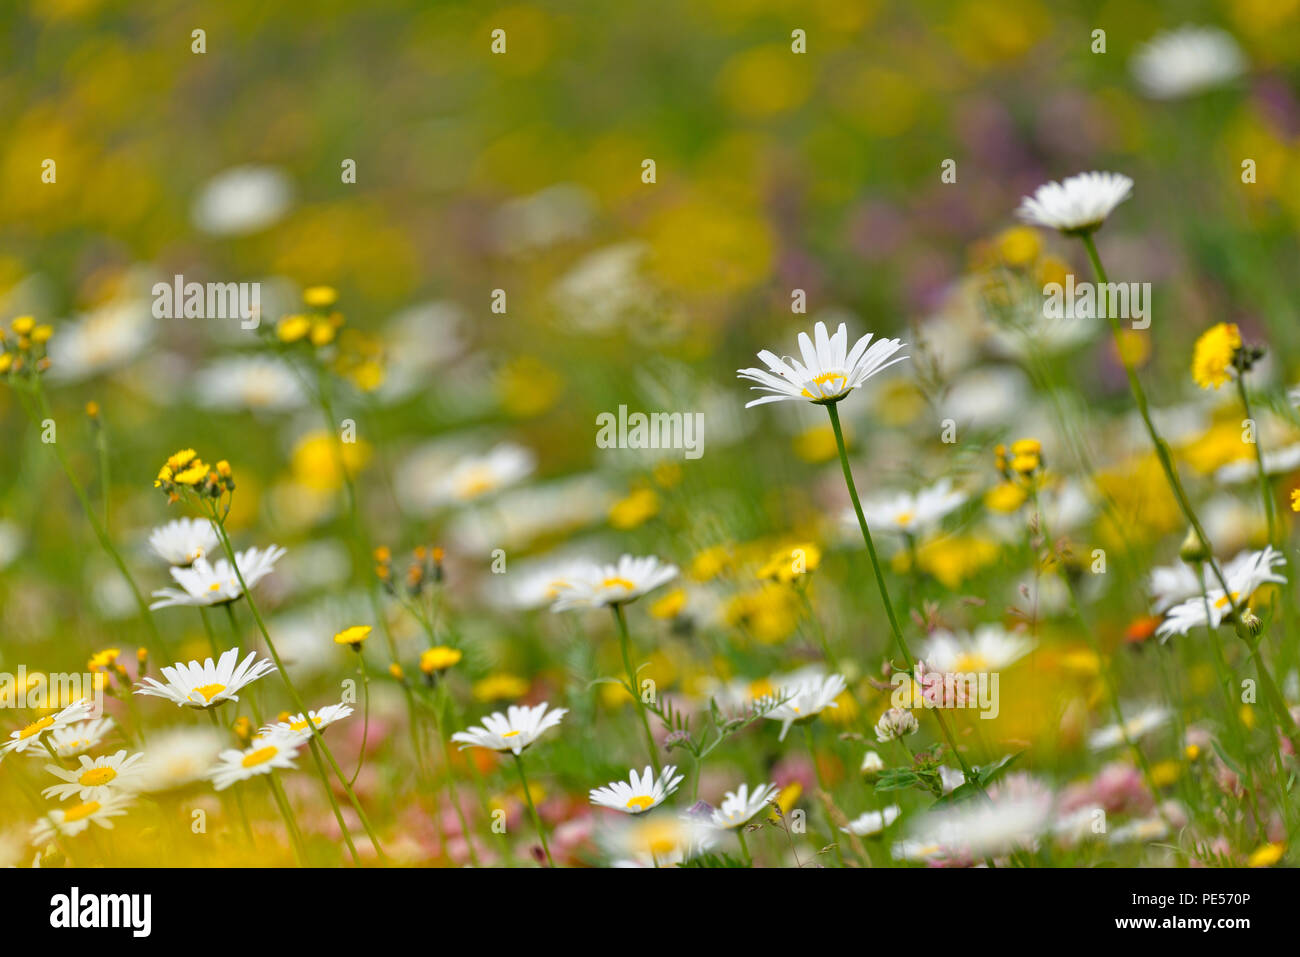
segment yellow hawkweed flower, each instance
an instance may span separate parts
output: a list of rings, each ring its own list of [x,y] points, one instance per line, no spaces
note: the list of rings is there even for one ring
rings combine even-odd
[[[316,346],[322,346],[331,343],[335,338],[337,326],[333,321],[327,320],[312,322],[310,330],[310,342]]]
[[[656,515],[659,510],[659,500],[657,494],[651,488],[643,488],[632,491],[628,496],[613,504],[609,509],[608,518],[612,527],[621,530],[629,530],[637,527]]]
[[[195,460],[192,465],[175,474],[172,480],[177,484],[192,486],[196,485],[205,480],[209,472],[209,467],[200,460]]]
[[[1243,343],[1236,324],[1218,323],[1200,336],[1195,344],[1192,366],[1193,379],[1201,389],[1217,389],[1231,378],[1230,371],[1236,353]]]
[[[404,681],[405,675],[403,670],[398,662],[392,662],[389,667],[389,674],[395,679],[399,681]]]
[[[679,616],[684,609],[687,599],[687,594],[684,589],[678,588],[669,592],[662,597],[652,602],[648,609],[651,616],[660,620],[673,619]]]
[[[342,645],[347,645],[359,649],[372,630],[372,626],[358,625],[344,629],[334,636],[334,643]]]
[[[193,448],[180,450],[169,457],[166,463],[167,467],[173,471],[182,469],[197,458],[197,454]]]
[[[1041,251],[1041,241],[1037,230],[1028,226],[1016,226],[1007,229],[996,236],[994,242],[999,256],[1003,262],[1010,266],[1017,267],[1027,266],[1037,259]]]
[[[454,666],[462,660],[463,654],[460,650],[446,646],[438,646],[425,650],[420,657],[420,670],[427,675],[446,670]]]
[[[303,300],[306,305],[316,308],[327,308],[337,303],[338,293],[334,288],[326,285],[319,285],[306,288],[303,292]]]
[[[31,331],[31,339],[34,344],[45,344],[53,337],[53,327],[47,324],[39,324]]]
[[[276,334],[280,342],[291,343],[299,341],[310,331],[312,324],[308,317],[301,315],[291,315],[282,318],[277,325]]]
[[[1262,845],[1251,854],[1248,860],[1248,866],[1254,868],[1271,866],[1279,861],[1285,852],[1286,844],[1278,842]]]
[[[480,701],[489,701],[522,698],[528,691],[530,686],[528,681],[515,675],[499,673],[484,678],[474,684],[472,690],[473,696]]]
[[[36,324],[32,316],[21,316],[14,319],[10,325],[14,333],[19,336],[26,336],[31,334]]]
[[[816,544],[805,542],[791,547],[778,550],[759,571],[758,578],[789,583],[815,570],[820,564],[821,552]]]
[[[1027,498],[1027,493],[1020,485],[1010,482],[1002,482],[990,489],[984,499],[986,507],[994,511],[1009,513],[1015,512],[1024,504]]]
[[[120,654],[120,649],[114,648],[110,648],[99,651],[93,654],[90,658],[87,666],[89,671],[93,673],[103,671],[112,668],[115,664]]]
[[[0,352],[0,375],[9,371],[14,362],[14,357],[12,353],[6,352]]]
[[[1291,491],[1291,507],[1293,511],[1300,512],[1300,487]]]

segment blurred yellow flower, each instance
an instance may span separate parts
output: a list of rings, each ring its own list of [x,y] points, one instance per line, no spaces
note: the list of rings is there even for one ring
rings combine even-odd
[[[473,695],[477,700],[486,702],[500,700],[522,698],[528,691],[531,685],[527,680],[515,675],[507,673],[493,673],[474,683],[472,690]]]
[[[609,509],[608,518],[612,527],[621,530],[628,530],[636,528],[655,516],[659,510],[659,500],[657,495],[651,488],[641,488],[633,491],[626,497],[614,503]]]
[[[1194,349],[1192,372],[1194,381],[1202,389],[1217,389],[1231,378],[1230,371],[1234,357],[1243,343],[1236,324],[1218,323],[1205,332],[1197,339]]]
[[[358,625],[344,629],[333,636],[336,644],[358,647],[362,645],[372,630],[372,626]]]
[[[687,601],[687,592],[681,588],[676,588],[651,603],[648,609],[651,616],[658,619],[672,619],[678,617],[684,609]]]
[[[320,431],[307,434],[300,439],[292,451],[290,467],[295,480],[300,484],[315,490],[333,490],[342,486],[343,475],[340,469],[340,458],[348,473],[355,475],[369,463],[372,451],[368,443],[359,440],[355,442],[342,442],[331,433]]]
[[[454,666],[462,660],[463,654],[460,650],[446,646],[438,646],[425,650],[420,657],[420,668],[423,673],[430,674],[446,670]]]

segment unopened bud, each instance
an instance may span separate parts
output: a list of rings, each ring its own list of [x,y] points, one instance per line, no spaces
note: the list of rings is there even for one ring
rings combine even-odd
[[[1191,528],[1188,532],[1180,548],[1180,559],[1189,564],[1198,564],[1207,560],[1209,555],[1202,541],[1195,528]]]

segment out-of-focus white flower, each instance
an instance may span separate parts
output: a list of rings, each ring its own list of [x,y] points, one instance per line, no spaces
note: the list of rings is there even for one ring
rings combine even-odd
[[[192,208],[191,215],[194,225],[203,232],[219,236],[233,236],[250,234],[265,229],[281,219],[292,202],[293,186],[287,175],[276,167],[244,165],[222,171],[203,184]]]
[[[563,183],[546,188],[534,194],[504,203],[492,218],[491,225],[496,243],[505,253],[517,255],[583,237],[589,230],[595,209],[594,197],[585,189],[573,184]]]
[[[883,743],[902,738],[919,730],[919,723],[911,711],[898,708],[889,708],[881,717],[875,726],[875,730],[878,742]]]
[[[870,528],[917,536],[931,529],[944,517],[962,505],[967,499],[967,494],[960,490],[955,490],[950,479],[944,478],[934,485],[914,493],[901,492],[893,495],[878,497],[861,504]],[[856,513],[849,509],[841,518],[847,524],[857,525]]]
[[[205,518],[194,518],[186,517],[172,520],[152,531],[148,540],[150,546],[155,553],[170,565],[180,567],[187,567],[198,559],[206,556],[218,548],[219,541],[211,521]]]
[[[216,360],[197,373],[194,380],[194,390],[199,405],[212,409],[238,411],[246,410],[275,412],[301,408],[307,400],[302,383],[296,374],[283,361],[265,356],[241,356]]]
[[[246,750],[232,749],[221,752],[216,763],[207,773],[217,791],[224,790],[234,784],[258,775],[269,774],[278,769],[285,770],[296,768],[295,758],[306,739],[300,736],[273,735],[255,739]]]
[[[1246,61],[1236,40],[1222,29],[1187,25],[1174,30],[1162,32],[1140,46],[1130,62],[1130,68],[1140,87],[1147,96],[1157,99],[1174,99],[1193,95],[1230,82],[1242,74],[1246,67]]]
[[[111,302],[73,320],[58,325],[47,349],[51,363],[49,375],[53,381],[66,382],[83,380],[97,374],[120,367],[141,353],[151,340],[157,327],[149,301],[140,299]]]
[[[857,836],[868,836],[879,834],[900,816],[900,808],[896,805],[890,805],[881,810],[865,812],[857,818],[849,822],[848,826],[840,830]]]
[[[149,734],[146,758],[141,769],[140,791],[152,793],[168,791],[188,786],[203,779],[224,747],[224,737],[215,728],[202,725],[180,726]]]
[[[1030,652],[1034,646],[1034,640],[1020,633],[1009,632],[1000,625],[986,624],[976,628],[974,634],[956,634],[942,630],[934,632],[918,654],[934,671],[952,674],[962,674],[970,672],[996,672],[1011,665]]]
[[[1283,447],[1265,450],[1262,456],[1262,461],[1265,474],[1272,475],[1293,471],[1300,468],[1300,442]],[[1255,480],[1258,474],[1258,463],[1253,453],[1249,457],[1243,458],[1220,467],[1215,473],[1215,479],[1219,484],[1231,485]]]
[[[1126,719],[1122,728],[1118,723],[1096,730],[1089,735],[1088,744],[1091,749],[1097,751],[1106,750],[1123,743],[1127,734],[1128,740],[1135,740],[1163,727],[1170,720],[1171,714],[1167,708],[1157,705],[1151,705],[1143,708],[1131,718]]]

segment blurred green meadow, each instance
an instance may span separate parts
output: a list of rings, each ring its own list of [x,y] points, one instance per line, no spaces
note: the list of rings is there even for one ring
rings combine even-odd
[[[166,754],[197,763],[138,793],[115,827],[33,841],[55,756],[34,748],[0,762],[0,864],[544,864],[531,796],[555,864],[670,863],[761,866],[935,864],[1234,866],[1294,863],[1295,755],[1281,715],[1239,691],[1257,664],[1229,626],[1161,640],[1156,568],[1176,568],[1188,528],[1135,411],[1124,363],[1138,374],[1219,560],[1270,545],[1293,563],[1300,461],[1281,456],[1260,490],[1254,456],[1299,443],[1296,232],[1300,211],[1300,2],[669,0],[656,4],[407,2],[274,4],[50,0],[6,5],[0,23],[0,323],[13,356],[0,379],[0,672],[103,673],[113,727],[89,754],[142,751],[174,728],[209,731]],[[962,646],[950,669],[999,672],[997,717],[947,711],[952,740],[923,712],[917,734],[887,742],[874,732],[904,666],[856,523],[826,413],[809,403],[758,406],[737,373],[765,349],[788,356],[815,322],[904,341],[908,358],[839,405],[857,489],[869,505],[949,481],[961,500],[922,530],[872,530],[907,641],[924,657]],[[259,617],[307,707],[349,702],[354,712],[324,735],[344,774],[332,774],[304,748],[281,779],[290,814],[256,781],[218,792],[201,775],[221,747],[256,751],[255,726],[301,710],[279,671],[207,715],[131,691],[166,664],[269,649]],[[1080,242],[1017,222],[1016,207],[1042,184],[1092,169],[1124,172],[1136,185],[1095,238],[1112,280],[1151,283],[1150,328],[1112,337],[1104,322],[1043,320],[1043,285],[1093,275]],[[653,554],[680,574],[625,608],[635,679],[650,682],[655,760],[686,775],[678,791],[643,817],[593,806],[588,792],[648,765],[647,745],[627,676],[616,620],[599,609],[551,612],[556,585],[581,560],[608,561]],[[145,600],[178,582],[148,536],[171,519],[202,516],[214,500],[233,548],[286,549],[247,601],[142,611],[118,559]],[[1187,23],[1225,30],[1241,52],[1239,75],[1186,95],[1155,95],[1134,76],[1143,43]],[[1255,592],[1261,652],[1290,709],[1300,703],[1295,586],[1283,580]],[[524,754],[525,786],[508,751],[459,750],[449,737],[514,704],[543,702],[569,713]],[[1250,373],[1251,416],[1233,388],[1200,389],[1191,370],[1197,337],[1220,322],[1267,351]],[[600,447],[598,416],[629,412],[701,414],[700,451]],[[781,809],[706,836],[636,832],[706,801],[711,811],[739,784],[769,783]],[[258,284],[256,319],[158,316],[156,285]],[[846,678],[834,706],[787,736],[747,708],[804,680],[810,669]],[[1013,821],[1005,848],[926,827],[986,785]],[[173,502],[155,482],[168,457],[186,448],[234,477],[214,498],[185,485]],[[1024,438],[1041,444],[1028,480],[994,451]],[[973,636],[987,626],[1022,652],[982,663]],[[4,737],[68,703],[0,713]],[[894,805],[898,820],[851,836],[841,825]],[[50,329],[48,342],[18,347],[25,316]],[[333,639],[358,624],[374,629],[355,649]],[[953,740],[981,782],[962,781]]]

